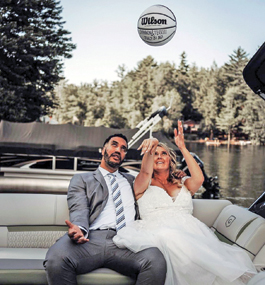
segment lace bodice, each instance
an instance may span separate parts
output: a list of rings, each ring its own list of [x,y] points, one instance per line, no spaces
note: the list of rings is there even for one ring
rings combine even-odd
[[[173,215],[177,215],[182,213],[188,214],[192,214],[193,209],[192,198],[190,193],[184,185],[182,187],[178,195],[175,199],[172,199],[164,189],[157,186],[150,185],[143,195],[138,201],[140,215],[142,219],[152,218],[154,216],[160,216],[166,215],[167,217]]]

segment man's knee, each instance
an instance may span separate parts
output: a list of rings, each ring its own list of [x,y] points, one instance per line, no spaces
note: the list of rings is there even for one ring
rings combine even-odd
[[[57,246],[52,246],[48,251],[46,255],[46,257],[43,264],[46,271],[53,271],[58,272],[62,270],[74,270],[75,266],[74,261],[68,256],[68,252],[59,250],[55,247]]]
[[[142,264],[142,268],[144,272],[145,270],[149,271],[154,279],[157,278],[161,279],[162,278],[166,276],[167,267],[166,265],[166,261],[163,255],[159,249],[155,247],[150,248],[146,249],[142,252],[144,252],[145,260],[144,264]]]
[[[161,272],[162,271],[166,272],[166,261],[163,255],[159,249],[155,247],[153,247],[148,249],[148,253],[147,254],[149,258],[149,260],[152,266],[152,269],[157,272]]]
[[[70,258],[66,255],[60,254],[60,252],[55,250],[54,251],[51,247],[46,256],[44,263],[43,263],[46,273],[48,284],[53,285],[77,284],[76,277],[74,261],[73,263]]]
[[[140,252],[142,257],[141,268],[137,284],[151,284],[149,285],[157,284],[161,285],[165,283],[166,275],[167,270],[166,261],[163,255],[159,249],[155,247],[154,247],[143,250],[144,251]]]

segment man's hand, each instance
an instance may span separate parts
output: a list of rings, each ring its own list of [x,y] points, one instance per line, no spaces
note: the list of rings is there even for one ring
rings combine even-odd
[[[69,220],[65,220],[66,225],[69,227],[68,231],[68,235],[71,240],[75,242],[75,243],[82,244],[89,241],[90,240],[85,238],[83,233],[81,229],[76,225],[72,224]]]

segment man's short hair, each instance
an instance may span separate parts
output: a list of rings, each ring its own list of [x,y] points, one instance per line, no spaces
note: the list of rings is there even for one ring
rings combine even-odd
[[[128,141],[126,136],[122,134],[115,134],[113,135],[112,135],[107,138],[106,139],[103,145],[103,148],[111,139],[111,138],[115,137],[119,137],[125,140],[128,146]]]

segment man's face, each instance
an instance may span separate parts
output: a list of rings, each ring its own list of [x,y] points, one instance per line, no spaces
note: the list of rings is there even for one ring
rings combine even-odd
[[[104,146],[103,151],[103,157],[105,164],[113,169],[117,169],[122,163],[126,155],[127,151],[127,145],[126,141],[123,138],[119,137],[114,137],[110,139],[110,141]]]

